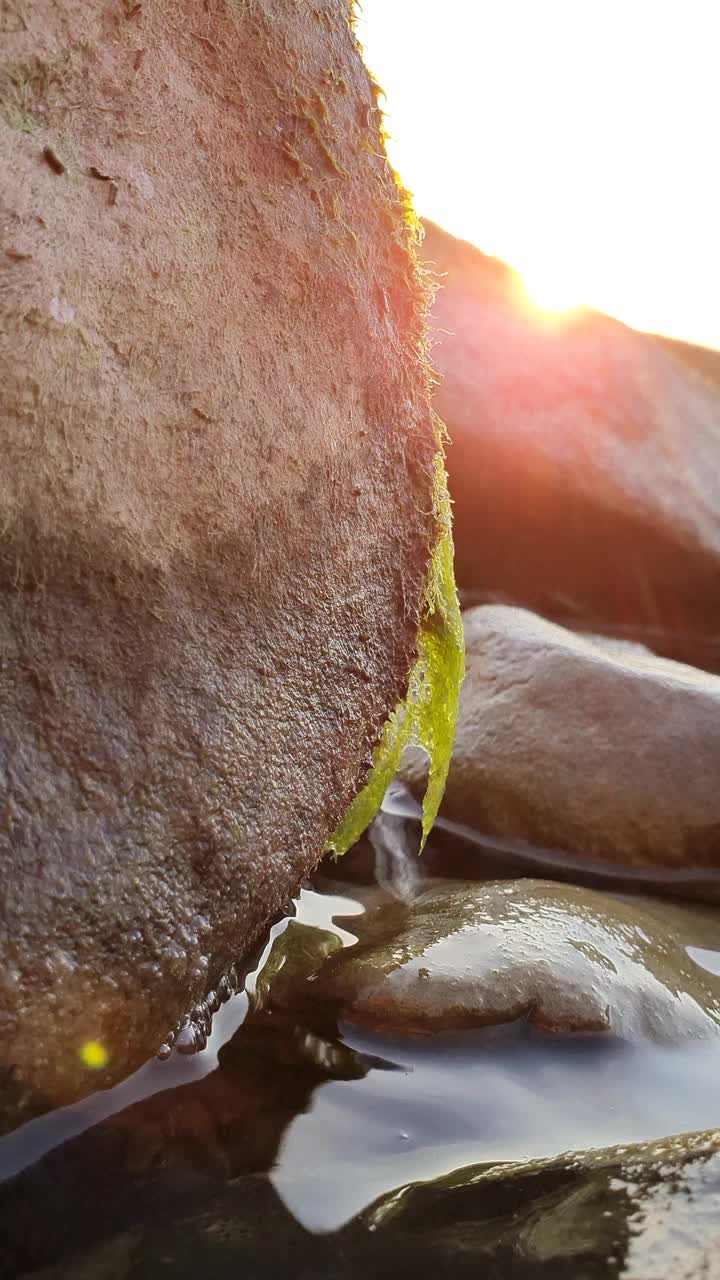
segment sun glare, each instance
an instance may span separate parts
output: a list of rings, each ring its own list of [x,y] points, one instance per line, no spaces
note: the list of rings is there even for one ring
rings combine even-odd
[[[574,278],[564,274],[561,267],[546,263],[521,271],[524,290],[530,303],[541,310],[558,314],[571,311],[582,305],[583,301]]]
[[[720,255],[717,250],[720,192],[711,158],[720,110],[720,82],[716,67],[720,30],[718,1],[598,0],[475,0],[363,0],[359,34],[371,69],[384,89],[389,155],[421,214],[524,273],[529,297],[541,308],[558,313],[582,304],[606,311],[633,325],[720,347]]]

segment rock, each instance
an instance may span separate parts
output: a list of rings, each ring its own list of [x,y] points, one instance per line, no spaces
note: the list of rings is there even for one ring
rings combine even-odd
[[[553,317],[529,305],[520,280],[508,267],[427,223],[423,255],[442,280],[433,309],[434,357],[441,380],[435,404],[449,431],[448,467],[455,514],[456,563],[459,581],[474,602],[507,600],[593,629],[617,628],[669,655],[720,670],[720,354],[640,333],[589,309]]]
[[[401,1187],[381,1199],[358,1220],[375,1235],[377,1250],[403,1260],[416,1257],[420,1268],[428,1273],[467,1276],[484,1272],[501,1276],[526,1276],[536,1280],[614,1280],[619,1275],[628,1280],[658,1280],[671,1275],[686,1280],[714,1280],[718,1274],[717,1227],[720,1210],[720,1131],[714,1130],[635,1145],[617,1147],[524,1164],[470,1167],[438,1180]]]
[[[422,885],[413,904],[369,897],[367,915],[353,918],[351,927],[359,942],[340,951],[332,935],[299,923],[276,940],[264,978],[262,1006],[277,1009],[329,1008],[339,1017],[376,1030],[421,1033],[503,1024],[525,1017],[531,1026],[553,1032],[609,1032],[628,1041],[647,1040],[666,1042],[720,1035],[720,977],[687,953],[688,946],[715,953],[720,971],[720,913],[667,904],[648,898],[624,898],[544,881],[523,880],[482,884],[436,881]]]
[[[523,841],[540,848],[618,864],[679,870],[720,867],[720,679],[684,665],[655,657],[642,647],[576,634],[520,609],[488,605],[464,613],[468,670],[461,693],[457,739],[442,811],[446,817],[491,837]],[[418,752],[407,757],[402,776],[416,792],[426,768]]]
[[[0,1196],[6,1280],[31,1275],[36,1280],[142,1280],[157,1273],[185,1279],[204,1271],[220,1280],[243,1274],[274,1280],[292,1258],[298,1274],[336,1280],[340,1257],[345,1277],[475,1276],[482,1274],[543,1280],[661,1280],[672,1275],[684,1280],[717,1280],[717,1220],[720,1212],[720,1131],[713,1130],[634,1145],[627,1145],[525,1163],[469,1166],[440,1178],[407,1183],[387,1193],[337,1232],[308,1232],[293,1218],[267,1178],[217,1167],[187,1169],[191,1144],[186,1145],[183,1162],[165,1161],[152,1178],[125,1158],[122,1141],[108,1142],[107,1135],[89,1135],[82,1152],[69,1153],[64,1164],[36,1165],[14,1195]],[[101,1168],[113,1194],[104,1194],[95,1170]],[[56,1177],[61,1172],[71,1181],[69,1187]]]
[[[430,489],[436,448],[424,362],[424,301],[401,196],[382,152],[380,112],[349,21],[348,0],[154,5],[37,0],[21,20],[0,18],[0,163],[2,167],[0,292],[0,1063],[20,1093],[54,1105],[119,1078],[154,1053],[198,1004],[201,1038],[206,1034],[203,1000],[259,938],[311,868],[365,777],[383,722],[407,687],[434,524]]]

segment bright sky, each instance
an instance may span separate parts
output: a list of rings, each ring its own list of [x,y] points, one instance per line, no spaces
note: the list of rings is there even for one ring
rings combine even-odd
[[[720,0],[362,0],[364,15],[357,29],[369,66],[384,89],[390,156],[419,211],[523,271],[530,294],[549,307],[591,304],[637,326],[720,347]]]

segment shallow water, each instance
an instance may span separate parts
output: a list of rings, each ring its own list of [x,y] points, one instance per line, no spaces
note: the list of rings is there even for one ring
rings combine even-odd
[[[7,1277],[31,1274],[54,1263],[53,1275],[76,1276],[79,1254],[90,1248],[89,1276],[145,1276],[143,1265],[95,1261],[92,1251],[129,1232],[149,1266],[145,1237],[156,1230],[155,1218],[184,1222],[227,1193],[231,1205],[237,1188],[271,1197],[260,1214],[276,1214],[275,1232],[318,1233],[307,1257],[331,1268],[332,1240],[345,1240],[346,1224],[382,1196],[405,1184],[430,1180],[468,1166],[492,1166],[553,1157],[563,1152],[631,1143],[720,1126],[720,1043],[694,1042],[671,1048],[645,1043],[631,1045],[604,1035],[550,1036],[531,1031],[524,1023],[420,1038],[372,1034],[319,1017],[317,1024],[255,1010],[244,992],[219,1011],[206,1052],[149,1064],[117,1087],[33,1121],[0,1140],[0,1231]],[[298,920],[335,932],[344,946],[354,945],[353,918],[364,910],[350,887],[343,893],[303,891],[296,904]],[[385,892],[412,897],[412,885],[403,870],[403,847],[392,837],[393,857],[383,848]],[[711,973],[720,973],[720,950],[688,947],[689,958]],[[258,1230],[256,1275],[274,1275],[270,1244]],[[276,924],[257,969],[261,969],[273,940],[288,924]],[[185,1263],[177,1259],[166,1274],[185,1275]],[[30,1238],[27,1222],[43,1221],[43,1231]],[[252,998],[257,971],[246,984]]]
[[[644,1141],[720,1125],[720,1052],[716,1044],[697,1044],[686,1048],[636,1047],[582,1036],[560,1044],[516,1026],[498,1032],[474,1031],[441,1035],[411,1044],[341,1028],[345,1044],[403,1067],[402,1074],[374,1069],[363,1080],[330,1082],[318,1088],[307,1112],[297,1117],[287,1131],[270,1179],[290,1210],[308,1230],[335,1230],[380,1195],[406,1182],[432,1179],[468,1165],[548,1158],[569,1151]]]

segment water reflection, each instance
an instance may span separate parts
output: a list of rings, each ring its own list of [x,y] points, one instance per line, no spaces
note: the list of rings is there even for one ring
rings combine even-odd
[[[172,1213],[197,1202],[218,1181],[226,1183],[267,1170],[274,1163],[282,1135],[293,1118],[306,1107],[315,1088],[331,1074],[337,1079],[361,1079],[371,1067],[381,1068],[379,1059],[364,1056],[272,1014],[249,1015],[218,1055],[217,1067],[203,1077],[143,1098],[55,1148],[0,1187],[0,1238],[3,1242],[7,1274],[16,1275],[101,1240],[117,1230],[142,1228],[157,1212]],[[42,1233],[32,1229],[42,1219]]]
[[[611,1044],[602,1061],[586,1037],[570,1044],[563,1068],[542,1042],[522,1044],[523,1029],[424,1045],[413,1056],[411,1074],[389,1072],[381,1053],[397,1053],[391,1041],[329,1041],[268,1013],[251,1013],[219,1055],[218,1068],[203,1078],[144,1099],[53,1151],[0,1189],[0,1230],[4,1277],[32,1276],[42,1280],[153,1280],[159,1274],[220,1280],[246,1273],[263,1280],[286,1274],[331,1277],[477,1275],[478,1269],[515,1280],[557,1280],[617,1276],[624,1260],[632,1276],[648,1278],[642,1260],[669,1245],[669,1236],[688,1223],[705,1224],[689,1241],[702,1264],[720,1212],[720,1134],[530,1164],[527,1155],[547,1151],[549,1132],[559,1144],[585,1124],[585,1134],[638,1136],[653,1127],[653,1099],[669,1098],[672,1061],[647,1072],[648,1100],[633,1122],[624,1090],[627,1080],[623,1045]],[[568,1114],[564,1115],[560,1083],[567,1089]],[[698,1078],[687,1091],[700,1096]]]
[[[35,1276],[37,1280],[155,1280],[155,1275],[233,1277],[245,1271],[261,1280],[286,1273],[288,1254],[295,1260],[291,1273],[320,1277],[373,1275],[476,1274],[479,1266],[509,1277],[611,1276],[658,1228],[659,1191],[678,1181],[667,1153],[682,1164],[693,1155],[703,1204],[710,1194],[704,1172],[711,1169],[712,1143],[703,1151],[686,1140],[656,1149],[652,1159],[630,1153],[646,1173],[627,1173],[628,1153],[558,1159],[559,1152],[651,1140],[663,1135],[720,1126],[720,1076],[715,1042],[672,1048],[589,1035],[550,1037],[520,1024],[417,1038],[381,1036],[336,1023],[327,1008],[264,1009],[242,995],[222,1009],[205,1053],[148,1065],[121,1086],[27,1125],[0,1141],[0,1241],[3,1277]],[[344,896],[304,892],[298,904],[299,920],[332,934],[340,948],[354,946],[353,915],[364,910],[350,888]],[[386,896],[407,900],[401,847],[393,839],[394,859],[386,860]],[[716,963],[718,952],[698,953],[696,963]],[[276,940],[290,924],[283,920],[272,933]],[[262,994],[257,972],[247,985]]]
[[[438,1035],[409,1044],[344,1028],[344,1041],[358,1052],[390,1058],[405,1071],[396,1075],[370,1073],[352,1085],[332,1080],[318,1088],[311,1105],[292,1122],[270,1179],[296,1217],[311,1231],[335,1230],[379,1196],[406,1182],[435,1178],[479,1160],[491,1165],[556,1157],[564,1152],[642,1141],[720,1125],[720,1079],[716,1044],[699,1044],[683,1050],[646,1044],[637,1047],[603,1037],[580,1036],[559,1040],[533,1033],[523,1024],[495,1029]]]
[[[94,1093],[77,1103],[43,1114],[0,1137],[0,1183],[37,1160],[47,1152],[145,1097],[202,1079],[217,1068],[220,1048],[233,1037],[247,1015],[248,997],[254,992],[257,973],[262,970],[274,943],[289,924],[286,917],[271,929],[255,970],[248,975],[244,990],[218,1011],[213,1020],[212,1032],[203,1053],[189,1056],[173,1055],[168,1062],[151,1061],[113,1088]],[[307,889],[302,891],[295,905],[297,919],[335,933],[344,946],[354,942],[354,935],[334,923],[334,915],[351,916],[364,910],[358,903],[341,895],[325,896]],[[12,1117],[13,1093],[0,1081],[0,1108],[8,1117]],[[16,1113],[22,1116],[22,1107]],[[12,1129],[11,1121],[6,1127]]]

